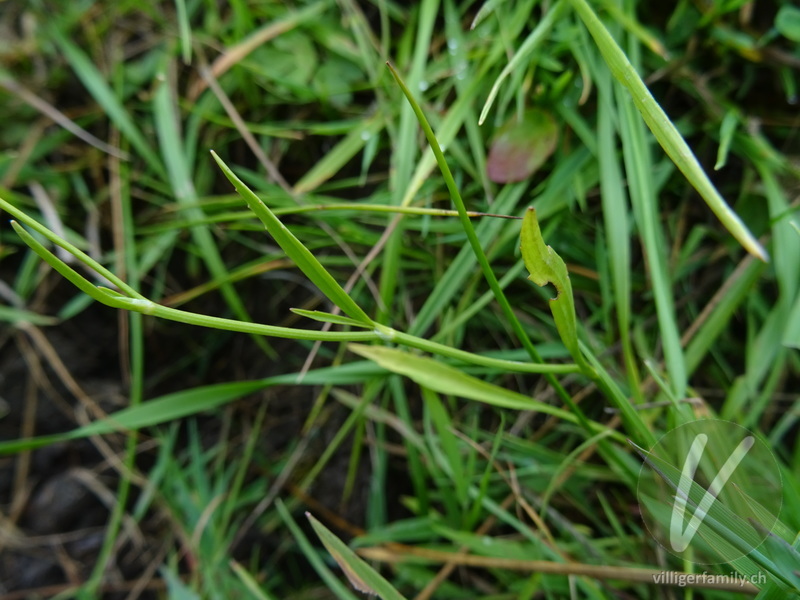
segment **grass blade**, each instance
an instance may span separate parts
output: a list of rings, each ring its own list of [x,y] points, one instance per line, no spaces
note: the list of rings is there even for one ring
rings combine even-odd
[[[752,234],[747,227],[725,201],[713,185],[690,148],[677,129],[652,95],[622,50],[585,0],[569,0],[591,34],[605,60],[617,81],[629,92],[637,109],[647,125],[667,154],[702,197],[721,222],[745,249],[759,259],[765,261],[769,259],[767,252]]]
[[[320,551],[312,545],[310,541],[303,531],[294,520],[286,506],[281,500],[277,499],[275,503],[278,513],[292,534],[297,544],[314,569],[335,596],[341,600],[361,600],[350,591],[337,577],[322,558]]]
[[[599,109],[597,131],[601,195],[606,242],[610,259],[609,266],[611,272],[613,295],[624,359],[630,388],[636,398],[641,401],[638,369],[630,335],[631,315],[631,262],[630,239],[630,209],[624,186],[621,166],[619,162],[614,124],[614,98],[611,77],[607,70],[595,75],[599,92]]]
[[[185,154],[179,124],[179,116],[175,108],[171,86],[165,76],[153,99],[153,109],[159,142],[173,192],[178,203],[192,220],[202,220],[205,215],[197,205],[198,199],[193,181],[188,158]],[[192,237],[211,275],[220,282],[220,290],[228,305],[239,320],[248,322],[252,321],[248,314],[243,302],[232,283],[227,279],[229,274],[213,237],[207,227],[202,225],[191,228]],[[274,358],[278,355],[263,338],[255,338],[256,342],[268,356]]]
[[[434,154],[446,184],[452,200],[458,211],[462,226],[489,285],[517,337],[521,342],[535,362],[541,362],[539,355],[517,318],[510,304],[505,296],[482,248],[479,240],[471,223],[459,191],[439,144],[427,119],[418,104],[398,73],[391,64],[387,63],[392,74],[411,106],[424,132]]]
[[[674,305],[672,284],[667,263],[664,235],[660,225],[656,194],[654,190],[651,175],[653,168],[645,131],[641,121],[637,118],[631,103],[621,92],[618,96],[618,110],[621,127],[625,168],[629,183],[634,216],[637,222],[650,269],[651,284],[655,302],[664,357],[672,388],[676,397],[683,397],[687,383],[686,365],[681,345]]]
[[[499,75],[493,85],[479,117],[479,125],[483,124],[504,80],[517,68],[522,64],[545,38],[555,24],[564,13],[567,6],[566,1],[560,0],[549,9],[543,18],[529,35]]]
[[[161,396],[111,414],[105,418],[63,433],[32,438],[26,438],[0,442],[0,455],[12,454],[25,450],[43,447],[55,443],[125,430],[135,430],[160,424],[216,408],[248,395],[272,386],[298,383],[298,373],[290,373],[257,380],[242,381],[197,387]],[[302,384],[314,386],[331,384],[346,385],[362,383],[380,373],[371,362],[362,361],[341,366],[321,368],[308,371],[303,378]]]
[[[85,54],[82,50],[53,26],[49,28],[50,35],[71,65],[76,74],[108,116],[139,153],[151,169],[163,177],[166,173],[157,155],[147,142],[144,136],[95,65]]]

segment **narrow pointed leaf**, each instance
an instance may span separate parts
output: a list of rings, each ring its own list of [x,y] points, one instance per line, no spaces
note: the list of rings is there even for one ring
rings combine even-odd
[[[111,289],[94,285],[47,249],[15,221],[12,225],[26,244],[32,248],[39,256],[65,278],[93,299],[113,308],[127,310],[192,325],[266,336],[294,339],[340,341],[364,341],[377,338],[377,334],[372,331],[346,332],[335,332],[289,328],[216,317],[194,313],[163,306],[139,295],[130,297]],[[366,326],[358,322],[353,322],[362,327]]]
[[[212,150],[212,156],[227,177],[250,208],[262,222],[269,233],[280,246],[289,258],[293,260],[298,267],[317,287],[325,296],[352,318],[364,324],[372,324],[371,320],[363,310],[344,290],[313,255],[283,224],[255,193],[250,190]]]
[[[412,354],[392,348],[351,343],[347,346],[353,352],[371,360],[389,371],[406,376],[421,386],[440,393],[477,401],[504,408],[535,411],[551,415],[571,423],[578,423],[577,417],[569,411],[546,404],[522,394],[490,383],[467,374],[451,366],[439,362],[431,358]],[[603,431],[604,427],[593,422],[590,427],[595,431]],[[614,434],[614,438],[623,439],[619,434]]]
[[[340,315],[322,311],[291,308],[290,311],[301,316],[320,322],[359,327],[371,327],[371,325]]]
[[[336,536],[309,513],[305,513],[311,525],[327,550],[342,569],[353,587],[357,590],[370,595],[376,595],[384,600],[404,600],[403,596],[393,588],[390,583],[356,554]]]
[[[5,441],[0,442],[0,456],[42,447],[55,443],[124,430],[134,430],[157,425],[201,412],[214,409],[252,393],[274,386],[297,384],[299,373],[290,373],[257,380],[250,380],[202,386],[164,395],[110,414],[106,418],[95,421],[66,432],[51,435]],[[347,385],[361,383],[376,375],[374,365],[366,361],[311,370],[304,375],[302,385]]]

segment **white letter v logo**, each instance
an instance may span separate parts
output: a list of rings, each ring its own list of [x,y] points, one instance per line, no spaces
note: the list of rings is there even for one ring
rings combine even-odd
[[[693,442],[684,465],[674,502],[670,525],[670,542],[675,552],[682,552],[687,548],[707,514],[711,506],[726,483],[745,456],[754,444],[755,440],[753,436],[748,436],[743,439],[727,460],[706,491],[685,530],[682,528],[686,506],[696,470],[708,440],[708,436],[704,434],[698,434]]]

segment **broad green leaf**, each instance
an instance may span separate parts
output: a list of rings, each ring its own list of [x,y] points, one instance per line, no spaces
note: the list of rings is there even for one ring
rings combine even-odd
[[[522,226],[521,239],[522,256],[532,281],[540,287],[552,282],[558,292],[555,298],[550,299],[550,306],[561,340],[578,364],[586,364],[578,346],[576,318],[572,288],[567,268],[563,260],[552,248],[544,243],[534,208],[529,208],[524,217]]]
[[[367,594],[376,595],[385,600],[404,600],[403,596],[383,577],[358,556],[336,536],[309,513],[305,513],[311,525],[327,550],[342,569],[352,586],[357,590]]]
[[[483,402],[497,406],[521,410],[536,410],[544,406],[544,412],[554,413],[571,421],[575,418],[568,413],[541,403],[521,394],[494,385],[464,373],[457,369],[428,357],[419,356],[395,349],[384,347],[349,344],[349,349],[359,355],[372,360],[389,371],[406,376],[422,386],[438,392]]]
[[[293,235],[255,193],[250,190],[217,155],[212,151],[213,158],[250,208],[262,222],[267,230],[288,256],[298,267],[317,287],[325,296],[352,318],[366,325],[372,324],[371,320],[367,315],[333,278],[330,274],[305,246]]]
[[[540,109],[529,109],[520,117],[516,114],[498,130],[492,142],[487,162],[488,177],[495,183],[505,183],[522,181],[530,177],[552,154],[555,149],[559,133],[557,124],[550,113]]]
[[[800,8],[786,4],[781,7],[776,16],[775,21],[775,28],[786,38],[795,42],[800,42]]]

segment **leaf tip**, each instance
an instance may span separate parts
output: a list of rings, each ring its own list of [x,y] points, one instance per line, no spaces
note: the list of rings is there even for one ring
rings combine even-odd
[[[760,243],[756,242],[754,244],[747,248],[755,257],[765,263],[770,263],[770,257],[768,253]]]
[[[226,166],[225,164],[219,156],[214,150],[210,150],[210,153],[212,158],[223,171],[224,173],[226,170]]]

